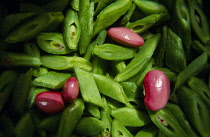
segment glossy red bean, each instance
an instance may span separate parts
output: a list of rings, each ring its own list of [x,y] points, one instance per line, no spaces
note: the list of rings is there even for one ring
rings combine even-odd
[[[144,44],[144,40],[141,36],[129,29],[124,27],[112,27],[114,28],[110,28],[108,31],[108,34],[110,38],[111,38],[117,42],[123,45],[133,47],[138,47],[143,45]]]
[[[144,102],[148,109],[153,110],[151,111],[156,111],[161,109],[167,104],[170,94],[170,82],[168,78],[162,71],[158,70],[153,70],[151,71],[150,71],[145,75],[143,85],[144,85],[144,89],[145,93]]]
[[[77,79],[74,77],[72,77],[68,79],[65,83],[63,89],[63,96],[66,101],[70,103],[71,103],[75,100],[76,100],[79,94],[79,85]]]
[[[42,92],[38,94],[37,93],[36,100],[36,106],[42,111],[46,113],[51,114],[59,112],[63,110],[65,105],[62,94],[61,92],[56,92],[48,91],[46,92]]]

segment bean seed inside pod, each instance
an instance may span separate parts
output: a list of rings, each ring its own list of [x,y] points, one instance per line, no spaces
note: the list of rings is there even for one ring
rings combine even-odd
[[[168,78],[165,74],[165,73],[159,70],[151,70],[145,75],[143,85],[144,85],[144,89],[145,93],[144,102],[148,109],[149,109],[153,111],[157,111],[163,108],[167,104],[170,94],[170,82]]]
[[[59,112],[64,109],[65,104],[64,103],[63,97],[61,92],[57,92],[47,91],[46,92],[42,92],[38,94],[37,93],[36,100],[36,106],[42,111],[46,113],[51,114]]]
[[[143,45],[144,44],[144,40],[141,36],[129,29],[124,27],[114,27],[112,28],[111,28],[108,30],[108,34],[110,38],[111,38],[117,42],[123,45],[131,47],[138,47]]]

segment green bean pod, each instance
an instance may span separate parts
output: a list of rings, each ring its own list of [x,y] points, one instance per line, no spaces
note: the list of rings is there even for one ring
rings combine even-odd
[[[57,136],[55,137],[68,137],[72,134],[81,118],[85,107],[84,106],[84,102],[81,98],[77,99],[73,104],[71,104],[65,108],[61,115],[61,116],[57,132]]]
[[[139,96],[137,95],[139,92],[137,85],[133,82],[122,82],[119,84],[121,84],[128,99],[128,101],[134,101],[135,103],[135,97]]]
[[[113,3],[112,3],[102,10],[98,15],[94,25],[93,32],[93,36],[94,36],[99,33],[99,32],[103,30],[114,23],[115,22],[123,15],[127,12],[130,7],[132,3],[132,0],[118,0]]]
[[[75,130],[79,135],[84,136],[92,136],[96,135],[100,133],[106,128],[107,128],[107,126],[106,122],[103,121],[93,117],[83,117],[78,123]]]
[[[94,47],[93,51],[93,55],[94,54],[102,58],[102,59],[109,60],[113,60],[117,61],[130,59],[134,57],[136,53],[134,48],[126,47],[113,44],[102,44],[104,45],[99,45]]]
[[[108,128],[104,129],[105,130],[101,132],[102,137],[107,136],[111,136],[112,122],[112,118],[109,113],[108,110],[102,110],[101,113],[101,120],[107,123],[107,127]]]
[[[94,22],[93,24],[94,12],[94,2],[92,2],[89,0],[84,0],[80,1],[79,11],[78,13],[79,19],[81,30],[79,44],[79,50],[80,54],[84,54],[86,51],[88,46],[91,42],[91,41],[93,34],[93,30]]]
[[[157,2],[153,1],[138,0],[134,0],[134,2],[137,6],[144,14],[148,15],[152,14],[167,13],[168,11],[165,6]]]
[[[157,46],[156,50],[155,50],[154,55],[155,61],[154,59],[155,63],[155,66],[162,67],[165,63],[164,59],[166,51],[167,42],[168,38],[168,26],[166,26],[164,25],[161,29],[161,39],[158,45]]]
[[[108,65],[108,61],[105,60],[97,56],[94,56],[92,59],[92,65],[93,69],[92,72],[94,73],[103,75],[106,74],[107,70],[106,72]]]
[[[200,96],[191,89],[186,87],[181,87],[177,92],[178,99],[180,103],[179,104],[183,109],[184,112],[198,132],[199,132],[200,136],[206,137],[210,135],[210,132],[208,128],[210,126],[209,107]]]
[[[78,46],[78,44],[80,37],[81,30],[78,16],[77,12],[72,10],[68,10],[66,14],[66,16],[64,20],[64,23],[63,36],[66,43],[70,49],[76,50]],[[78,1],[80,0],[76,0]]]
[[[134,22],[132,22],[128,23],[125,27],[132,30],[133,31],[139,34],[144,32],[153,26],[157,23],[163,20],[168,20],[168,18],[169,14],[167,13],[162,13],[158,14],[152,14],[145,17]]]
[[[41,64],[40,58],[31,56],[23,53],[6,52],[0,52],[0,66],[3,67],[9,68],[18,67],[39,67]]]
[[[80,87],[80,92],[85,102],[91,103],[98,106],[103,107],[104,107],[104,105],[102,101],[101,94],[100,96],[99,90],[94,79],[93,75],[91,73],[77,67],[75,67],[75,73],[79,83]]]
[[[101,117],[101,113],[99,107],[93,104],[89,103],[87,103],[86,106],[87,111],[94,117],[98,119],[102,118]]]
[[[55,132],[58,128],[59,123],[61,118],[61,113],[56,113],[58,114],[50,115],[42,119],[39,124],[39,127],[47,131],[51,132]]]
[[[182,71],[186,66],[186,59],[183,44],[182,46],[182,41],[169,27],[168,32],[168,37],[165,55],[165,63],[172,71],[180,73],[178,72]]]
[[[13,70],[6,70],[2,72],[0,76],[0,84],[1,82],[0,89],[0,112],[4,107],[4,105],[8,102],[9,98],[12,94],[15,86],[16,81],[18,77],[18,73]]]
[[[206,52],[207,54],[209,58],[210,56],[210,52],[208,46],[203,44],[201,41],[195,40],[193,41],[192,42],[191,47],[193,48],[200,53]]]
[[[118,74],[119,73],[125,69],[126,67],[125,61],[123,60],[121,61],[112,61],[111,66],[112,69],[114,73]]]
[[[140,108],[128,107],[122,107],[124,108],[119,108],[111,110],[111,111],[110,115],[115,119],[116,119],[124,126],[136,127],[140,127],[146,125],[151,122],[151,120],[148,114],[140,110],[138,109]]]
[[[6,42],[11,43],[16,43],[30,40],[34,38],[37,34],[43,31],[51,31],[53,30],[63,21],[64,17],[63,13],[61,12],[47,12],[49,13],[44,13],[21,24],[11,31],[7,37],[5,39]]]
[[[78,11],[79,11],[80,0],[73,0],[69,2],[71,3],[70,4],[73,10]]]
[[[62,88],[66,80],[71,77],[71,74],[67,73],[58,72],[54,71],[49,71],[49,72],[34,79],[33,78],[32,84],[36,86],[39,86],[52,89],[57,89]]]
[[[98,1],[94,0],[95,3],[97,3],[97,6],[95,10],[94,15],[98,15],[103,9],[112,3],[116,1],[114,0],[96,0]]]
[[[35,57],[40,58],[40,50],[37,44],[33,43],[25,43],[24,48],[24,52],[29,55]]]
[[[33,122],[32,117],[30,113],[25,113],[20,119],[16,125],[15,130],[14,128],[15,136],[16,137],[33,137],[33,135],[35,131],[35,126]]]
[[[115,137],[120,137],[118,136],[127,137],[133,137],[133,136],[128,129],[124,128],[126,127],[122,125],[118,120],[114,119],[113,118],[112,125],[112,129],[111,133],[112,131],[112,136]]]
[[[210,89],[208,85],[202,80],[198,78],[194,77],[191,77],[188,82],[189,87],[199,95],[201,96],[203,100],[205,100],[207,104],[209,104],[210,107]]]
[[[156,126],[165,134],[168,136],[173,137],[178,137],[176,136],[184,137],[188,137],[188,135],[185,131],[181,126],[176,118],[168,109],[164,108],[158,111],[154,111],[148,110],[149,115],[151,118],[151,119]]]
[[[17,80],[15,87],[14,87],[15,89],[11,97],[11,102],[10,100],[9,108],[15,115],[17,117],[22,116],[20,115],[24,114],[25,109],[27,101],[31,86],[32,76],[33,71],[31,68],[29,69],[25,72],[23,72]]]
[[[31,13],[32,12],[28,13],[16,13],[8,15],[1,20],[0,23],[0,35],[4,37],[5,37],[16,27],[26,21],[31,19],[32,18],[36,17],[38,15],[35,13]]]
[[[40,33],[36,36],[36,40],[40,48],[44,51],[48,53],[55,54],[67,54],[71,52],[72,50],[69,49],[69,48],[64,41],[63,36],[61,33],[54,33],[50,32],[52,33]]]
[[[161,35],[159,34],[157,34],[153,36],[145,41],[144,45],[142,45],[139,49],[138,53],[136,55],[126,67],[123,71],[116,75],[115,80],[116,81],[121,82],[126,80],[132,77],[142,70],[144,68],[151,58],[155,50],[157,45],[158,45]]]
[[[176,104],[168,103],[166,106],[167,109],[173,114],[174,114],[174,115],[180,124],[181,126],[187,134],[191,137],[197,137],[198,135],[194,128],[189,121],[189,118],[188,120],[185,114],[180,107]]]
[[[174,91],[175,91],[181,87],[191,76],[195,76],[206,63],[207,63],[208,57],[206,52],[203,53],[192,61],[191,63],[186,66],[186,68],[179,73],[176,78],[175,83]]]
[[[183,46],[184,44],[186,48],[190,48],[191,43],[192,39],[191,32],[191,25],[190,20],[191,22],[189,10],[187,6],[187,5],[184,0],[177,0],[175,1],[174,2],[174,6],[173,11],[171,17],[171,22],[170,24],[173,31],[182,39],[183,43]]]
[[[124,16],[120,22],[120,26],[126,26],[127,23],[129,23],[132,16],[136,8],[136,4],[134,3],[133,3],[130,8]]]
[[[81,57],[73,56],[66,56],[50,55],[44,55],[40,57],[42,58],[41,59],[42,65],[48,68],[56,70],[66,70],[73,71],[74,67],[78,67],[87,71],[91,71],[92,69],[92,64],[87,60]]]
[[[153,124],[149,124],[145,126],[138,132],[137,133],[134,137],[156,137],[156,136],[158,132],[158,128]]]
[[[69,2],[68,0],[53,0],[51,1],[50,1],[42,6],[41,7],[47,11],[52,12],[58,12],[62,11],[68,6]]]
[[[206,44],[206,43],[210,38],[210,33],[208,21],[201,6],[200,6],[196,0],[188,0],[189,7],[190,13],[191,22],[192,26],[193,29],[196,34],[201,41]]]
[[[127,104],[128,102],[127,96],[126,95],[124,91],[122,86],[117,82],[116,82],[112,79],[102,75],[98,74],[93,74],[93,76],[94,78],[100,93],[110,97],[122,103]]]

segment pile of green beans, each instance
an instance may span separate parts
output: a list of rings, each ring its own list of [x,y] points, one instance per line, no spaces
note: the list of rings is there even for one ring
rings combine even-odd
[[[0,137],[125,137],[210,137],[210,65],[209,61],[210,55],[210,36],[209,19],[204,9],[206,0],[40,0],[35,1],[29,0],[20,0],[16,8],[10,8],[1,1],[0,6]],[[63,111],[53,114],[45,114],[38,109],[35,103],[35,97],[39,92],[51,91],[61,92],[65,81],[72,76],[76,77],[79,83],[80,93],[77,99],[72,103],[66,103]],[[170,81],[170,97],[166,106],[160,110],[156,111],[149,110],[144,103],[144,90],[143,83],[144,77],[150,70],[160,70],[166,74]],[[144,45],[137,47],[126,47],[113,40],[106,34],[110,27],[124,27],[130,29],[141,36],[145,41]]]

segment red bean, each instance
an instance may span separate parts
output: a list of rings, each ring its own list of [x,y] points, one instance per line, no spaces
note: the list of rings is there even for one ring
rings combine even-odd
[[[138,47],[144,44],[144,40],[141,36],[129,29],[124,27],[112,27],[114,28],[110,28],[108,31],[108,34],[112,39],[121,44],[127,46],[134,47]]]
[[[149,71],[145,76],[143,84],[144,84],[145,95],[144,102],[148,109],[153,110],[151,111],[156,111],[161,109],[167,104],[170,94],[170,82],[168,78],[162,71],[158,70],[151,70],[153,71]]]
[[[56,92],[48,91],[46,92],[42,92],[38,94],[37,93],[36,100],[36,106],[42,111],[46,113],[51,114],[59,112],[63,110],[65,105],[62,94],[61,92]]]
[[[77,79],[74,77],[72,77],[68,79],[65,83],[63,89],[63,96],[66,101],[70,103],[71,103],[75,100],[76,100],[79,94],[79,85]]]

